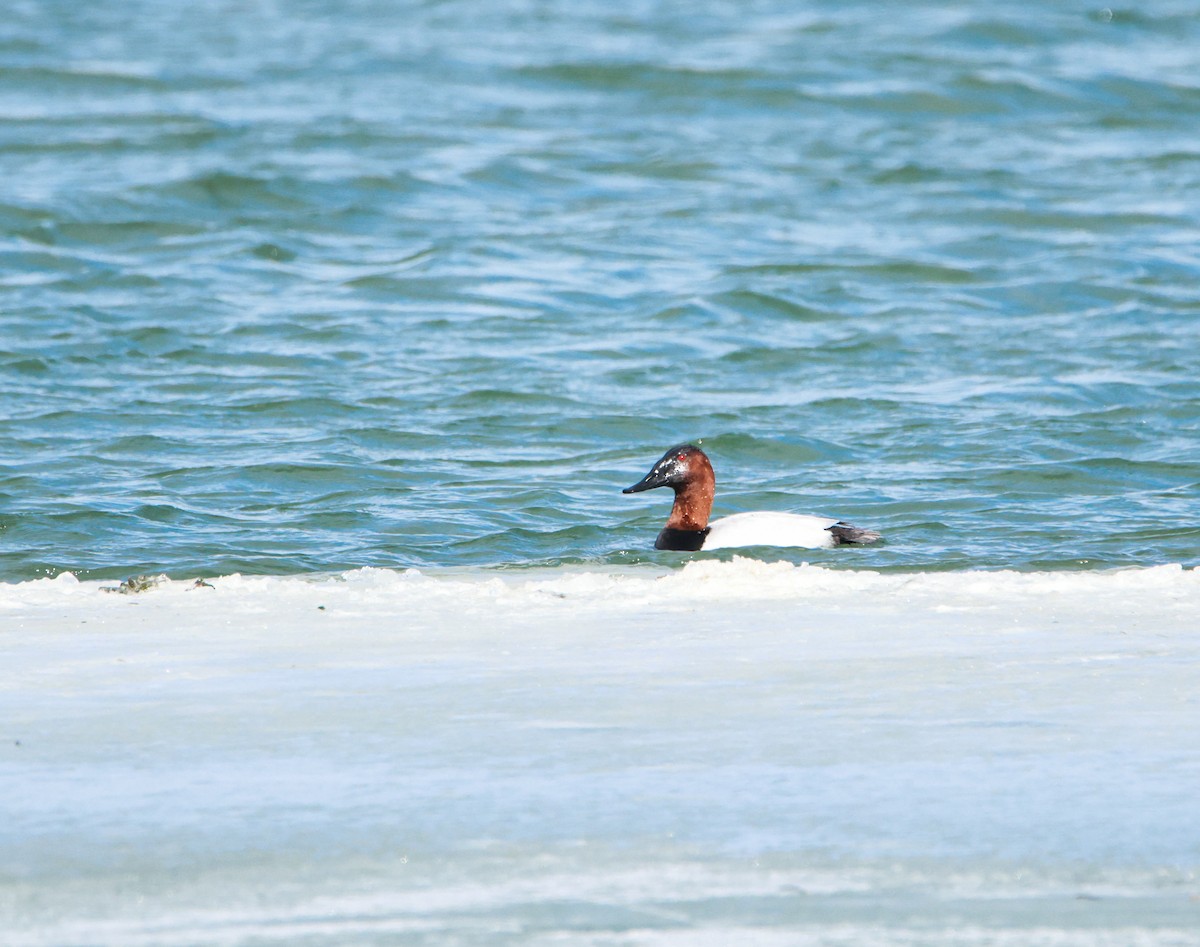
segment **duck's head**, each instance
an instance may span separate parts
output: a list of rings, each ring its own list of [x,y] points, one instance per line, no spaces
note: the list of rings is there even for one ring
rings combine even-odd
[[[709,460],[700,448],[691,444],[682,444],[671,448],[664,453],[642,480],[622,490],[623,494],[631,494],[665,486],[673,488],[677,493],[698,480],[706,480],[712,477],[712,469]]]

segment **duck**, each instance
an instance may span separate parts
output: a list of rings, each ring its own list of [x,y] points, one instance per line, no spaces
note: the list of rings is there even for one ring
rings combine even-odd
[[[656,537],[655,548],[661,550],[692,551],[757,546],[818,548],[875,543],[883,537],[877,531],[856,527],[838,519],[812,515],[764,511],[733,514],[708,523],[715,492],[715,474],[710,460],[700,447],[686,442],[668,449],[640,481],[622,490],[623,494],[633,494],[661,487],[671,487],[675,495],[674,504],[666,525]]]

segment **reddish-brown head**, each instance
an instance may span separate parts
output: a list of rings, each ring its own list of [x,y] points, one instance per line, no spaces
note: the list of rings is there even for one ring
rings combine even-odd
[[[715,476],[709,459],[700,448],[691,444],[682,444],[667,450],[641,481],[623,490],[626,495],[660,487],[671,487],[677,497],[667,526],[675,529],[698,530],[706,527],[715,490]]]

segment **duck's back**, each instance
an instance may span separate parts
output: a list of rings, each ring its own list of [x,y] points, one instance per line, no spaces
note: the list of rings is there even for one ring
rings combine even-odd
[[[829,529],[839,524],[838,520],[825,517],[777,512],[762,511],[736,514],[718,519],[710,524],[710,530],[702,545],[704,550],[750,546],[769,546],[815,548],[836,546],[839,540]]]

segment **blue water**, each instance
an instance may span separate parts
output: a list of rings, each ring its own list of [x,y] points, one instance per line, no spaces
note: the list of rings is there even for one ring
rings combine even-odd
[[[42,0],[9,5],[0,31],[0,579],[11,582],[69,570],[90,578],[317,572],[359,567],[678,563],[650,548],[670,498],[620,495],[670,443],[702,438],[718,469],[717,513],[762,508],[827,513],[885,532],[886,546],[792,556],[868,569],[1079,568],[1197,561],[1200,487],[1200,21],[1191,2],[1137,4],[849,3],[440,2],[78,3]]]

